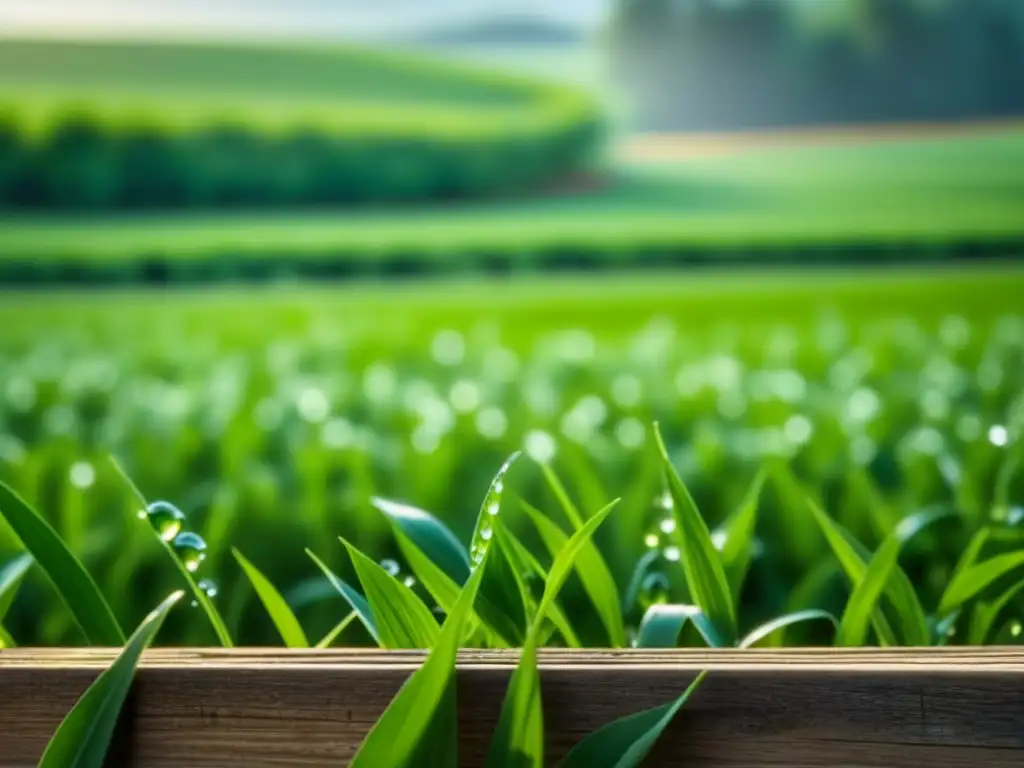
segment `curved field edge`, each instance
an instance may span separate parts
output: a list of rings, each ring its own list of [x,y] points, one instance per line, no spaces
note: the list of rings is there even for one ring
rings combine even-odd
[[[943,257],[1016,256],[1024,251],[1024,191],[1018,170],[1024,166],[1024,130],[1001,134],[876,142],[854,147],[842,144],[793,147],[696,159],[657,167],[627,166],[612,170],[593,190],[441,206],[380,207],[352,212],[245,213],[79,217],[10,215],[0,217],[0,280],[9,284],[52,283],[65,279],[107,283],[264,279],[290,275],[335,279],[364,275],[537,271],[634,265],[647,266],[732,261],[882,262]]]

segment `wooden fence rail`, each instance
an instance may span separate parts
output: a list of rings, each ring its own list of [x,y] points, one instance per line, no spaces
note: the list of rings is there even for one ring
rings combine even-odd
[[[704,768],[856,766],[860,768],[1007,768],[1024,766],[1024,652],[1010,649],[860,650],[790,650],[770,651],[543,651],[541,665],[549,757],[553,763],[582,737],[612,719],[671,700],[704,668],[711,673],[661,741],[647,764]],[[112,747],[111,765],[178,768],[345,765],[393,695],[424,656],[420,652],[161,649],[147,652]],[[97,649],[51,650],[21,649],[0,652],[0,767],[34,766],[58,723],[102,668],[112,662],[114,651]],[[464,652],[459,659],[458,686],[461,736],[460,765],[481,766],[516,652]]]

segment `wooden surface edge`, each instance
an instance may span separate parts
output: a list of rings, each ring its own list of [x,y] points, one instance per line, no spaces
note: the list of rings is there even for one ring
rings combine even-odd
[[[955,674],[1006,672],[1024,674],[1024,649],[1015,647],[959,648],[879,649],[802,648],[737,650],[729,649],[542,649],[537,657],[541,668],[596,669],[620,668],[668,668],[678,670],[804,672],[833,670],[839,672],[940,671]],[[375,668],[380,667],[412,668],[424,663],[426,651],[359,648],[297,650],[255,647],[251,648],[156,648],[143,653],[141,668],[190,667],[200,668],[299,667]],[[91,668],[110,664],[120,650],[115,648],[17,648],[0,650],[0,675],[6,669],[31,667],[52,668]],[[464,668],[513,668],[519,659],[519,650],[469,650],[460,650],[458,664]]]

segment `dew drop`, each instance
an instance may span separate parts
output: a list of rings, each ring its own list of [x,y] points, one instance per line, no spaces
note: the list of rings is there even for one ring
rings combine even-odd
[[[173,548],[184,565],[189,572],[195,572],[205,557],[206,543],[197,533],[186,531],[178,534],[173,541]]]
[[[666,534],[670,534],[675,531],[676,527],[675,519],[671,517],[666,517],[659,523],[659,527],[662,532]]]
[[[490,516],[495,516],[499,513],[500,509],[500,504],[496,501],[492,501],[487,507],[487,511]]]
[[[666,491],[658,498],[658,505],[664,509],[669,510],[673,509],[673,500],[670,492]]]
[[[495,494],[499,494],[503,492],[503,481],[499,479],[494,484],[493,491]]]
[[[1010,633],[1014,638],[1019,637],[1024,630],[1024,626],[1021,622],[1017,621],[1012,624],[1010,629]]]
[[[679,562],[681,558],[681,552],[679,547],[673,545],[665,548],[663,552],[665,558],[672,562]]]
[[[480,536],[482,540],[487,541],[491,539],[493,535],[493,529],[490,527],[486,527],[481,529]]]
[[[654,605],[668,603],[670,584],[668,578],[663,574],[659,572],[653,572],[646,575],[642,581],[639,599],[640,604],[644,611]]]
[[[198,582],[198,587],[211,599],[215,597],[218,593],[218,588],[215,582],[210,579],[204,578]]]
[[[659,536],[655,533],[649,533],[644,537],[644,542],[645,546],[651,549],[657,548],[659,544]]]
[[[412,575],[407,575],[403,580],[404,585],[410,589],[414,587],[417,583],[415,579]]]
[[[393,559],[388,558],[380,561],[380,565],[391,577],[397,577],[400,570],[399,564]]]
[[[184,526],[185,516],[175,505],[165,501],[155,501],[148,506],[145,514],[154,530],[165,542],[173,541],[179,534]]]

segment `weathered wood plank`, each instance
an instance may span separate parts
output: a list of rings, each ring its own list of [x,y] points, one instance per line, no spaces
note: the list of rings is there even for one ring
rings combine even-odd
[[[541,662],[550,756],[555,761],[585,734],[617,717],[668,701],[687,685],[698,669],[712,673],[659,745],[650,765],[702,768],[855,766],[860,767],[1000,768],[1024,765],[1024,653],[1011,649],[948,649],[919,651],[802,649],[778,651],[544,651]],[[117,739],[114,765],[168,767],[343,765],[423,654],[419,652],[235,650],[159,649],[147,653]],[[102,649],[49,650],[20,649],[0,652],[0,767],[34,765],[59,721],[115,652]],[[463,766],[481,765],[516,654],[507,652],[464,652],[460,658],[459,693]]]

